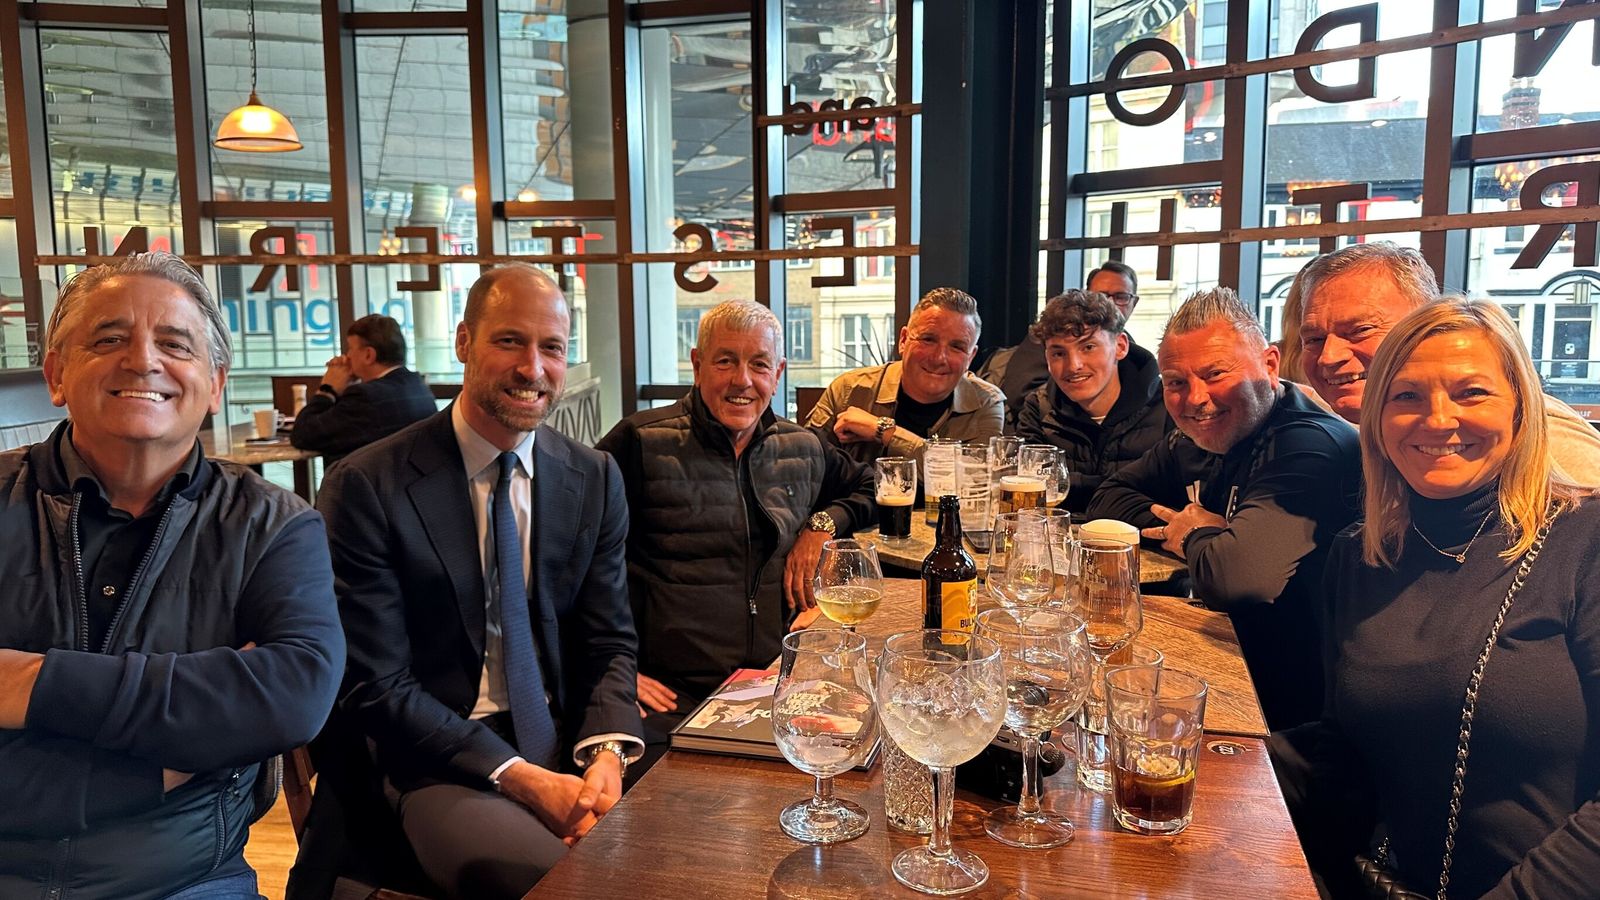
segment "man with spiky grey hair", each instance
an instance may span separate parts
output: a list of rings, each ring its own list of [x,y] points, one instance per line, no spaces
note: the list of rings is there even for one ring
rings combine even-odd
[[[1166,407],[1178,428],[1138,460],[1106,479],[1090,504],[1088,516],[1113,518],[1139,526],[1145,536],[1186,560],[1195,595],[1211,608],[1230,613],[1270,728],[1285,728],[1317,717],[1322,699],[1320,654],[1313,603],[1330,539],[1355,518],[1360,456],[1354,429],[1278,378],[1278,349],[1269,345],[1256,319],[1231,290],[1221,287],[1191,295],[1171,318],[1161,340],[1158,358]]]

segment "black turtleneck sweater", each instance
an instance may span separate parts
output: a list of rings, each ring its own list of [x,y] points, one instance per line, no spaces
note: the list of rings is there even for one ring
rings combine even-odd
[[[1395,569],[1369,567],[1361,561],[1359,525],[1337,539],[1327,565],[1328,703],[1319,732],[1335,745],[1313,755],[1349,774],[1354,769],[1377,797],[1376,818],[1391,840],[1391,863],[1412,888],[1431,894],[1437,887],[1462,705],[1470,674],[1516,571],[1516,561],[1497,556],[1509,546],[1493,484],[1470,495],[1445,501],[1410,498],[1414,521]],[[1590,501],[1559,517],[1507,615],[1485,673],[1478,701],[1450,885],[1450,897],[1570,898],[1600,895],[1600,603],[1600,581],[1590,577],[1600,556],[1600,501]],[[1451,555],[1467,551],[1464,564]],[[1439,550],[1418,538],[1420,530]]]

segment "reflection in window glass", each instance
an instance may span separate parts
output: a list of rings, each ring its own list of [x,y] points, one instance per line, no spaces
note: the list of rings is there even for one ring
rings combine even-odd
[[[1600,365],[1590,365],[1597,355],[1595,304],[1600,303],[1600,269],[1576,266],[1577,232],[1566,226],[1542,260],[1533,257],[1534,268],[1512,268],[1527,245],[1544,237],[1539,226],[1474,229],[1471,233],[1467,290],[1472,296],[1494,298],[1514,317],[1550,393],[1578,406],[1600,404]],[[1594,179],[1600,156],[1583,156],[1531,162],[1510,162],[1474,168],[1472,212],[1489,212],[1521,208],[1522,184],[1537,172],[1550,167],[1573,164],[1584,165],[1571,173],[1572,178]],[[1577,205],[1577,182],[1553,182],[1542,194],[1543,205],[1553,207]]]
[[[132,225],[148,227],[149,248],[182,252],[170,59],[163,34],[42,29],[40,33],[52,193],[58,253],[84,253],[83,226],[99,226],[103,250],[110,251]]]
[[[699,250],[698,241],[681,242],[672,234],[681,224],[692,223],[706,227],[717,251],[750,249],[754,246],[750,39],[748,23],[647,28],[640,33],[641,83],[645,116],[643,165],[645,220],[642,231],[646,250]],[[678,287],[671,264],[655,264],[644,267],[649,299],[648,326],[650,369],[640,379],[655,384],[687,383],[692,378],[687,360],[678,357],[679,309],[708,308],[721,300],[754,298],[754,263],[742,261],[690,266],[686,277],[698,281],[709,273],[719,282],[711,292],[693,293]]]
[[[10,197],[13,193],[9,140],[0,141],[0,197]],[[0,77],[0,134],[9,134],[6,128],[6,112],[4,79]]]
[[[824,386],[849,369],[889,362],[894,356],[898,327],[895,321],[895,274],[898,260],[891,256],[870,256],[851,259],[825,258],[787,262],[789,386]],[[788,246],[811,248],[841,246],[845,240],[839,229],[813,229],[816,217],[850,216],[854,246],[892,246],[896,240],[896,221],[891,209],[785,217]],[[855,285],[813,287],[813,277],[840,277],[853,270]]]
[[[846,107],[864,97],[883,107],[898,102],[895,83],[897,6],[896,0],[847,0],[822,4],[812,0],[785,0],[786,97],[813,110],[833,100]],[[805,134],[784,136],[787,147],[786,188],[789,192],[812,192],[893,187],[895,120],[886,117],[861,123],[816,123]]]
[[[1179,245],[1173,248],[1172,280],[1157,281],[1158,247],[1129,247],[1122,260],[1137,271],[1140,300],[1129,320],[1129,334],[1139,343],[1154,348],[1167,319],[1190,293],[1217,285],[1220,247],[1214,243]],[[1126,231],[1130,233],[1153,233],[1159,230],[1161,200],[1176,199],[1175,231],[1202,232],[1218,230],[1221,223],[1221,189],[1213,186],[1189,189],[1093,196],[1086,200],[1084,234],[1091,238],[1110,234],[1112,203],[1123,200],[1128,203]],[[1108,258],[1108,250],[1091,250],[1084,253],[1084,272],[1066,272],[1066,287],[1083,287],[1088,272]]]
[[[1591,57],[1592,44],[1582,28],[1569,30],[1541,71],[1531,77],[1513,78],[1516,35],[1507,35],[1480,42],[1477,131],[1502,131],[1600,119],[1600,107],[1592,88],[1596,70]],[[1516,0],[1489,0],[1484,5],[1484,19],[1488,21],[1517,15]]]
[[[436,229],[440,254],[465,254],[478,252],[472,160],[469,83],[463,36],[360,37],[356,42],[366,251],[379,252],[386,239],[392,243],[400,226]],[[401,290],[400,283],[427,279],[426,266],[392,265],[368,271],[367,311],[391,315],[409,330],[419,371],[449,382],[462,371],[453,349],[455,328],[468,290],[479,273],[476,265],[439,266],[439,290]],[[423,240],[410,237],[405,250],[424,252]]]
[[[608,19],[604,14],[575,19],[566,14],[566,5],[542,0],[508,0],[500,4],[501,108],[508,198],[529,202],[537,200],[610,199],[614,192],[612,160]]]
[[[401,12],[460,11],[466,9],[466,0],[354,0],[354,10],[358,12]]]
[[[615,253],[615,226],[610,220],[567,220],[513,220],[508,225],[508,252],[512,254],[545,255],[563,252],[578,254]],[[595,305],[614,306],[617,294],[615,267],[586,265],[582,263],[566,263],[558,268],[539,264],[558,280],[568,301],[571,321],[568,350],[569,366],[589,361],[587,333],[588,313]],[[576,232],[576,236],[532,236],[535,229],[559,229]]]
[[[215,198],[221,200],[325,201],[329,199],[329,153],[320,4],[315,0],[283,0],[256,7],[258,90],[263,102],[288,116],[305,147],[298,151],[279,153],[250,153],[222,150],[209,146]],[[211,135],[226,114],[247,101],[251,86],[250,47],[247,9],[241,4],[204,0],[203,17],[207,117]]]

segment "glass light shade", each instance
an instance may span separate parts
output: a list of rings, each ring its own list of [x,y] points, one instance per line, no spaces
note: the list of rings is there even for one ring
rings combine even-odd
[[[256,93],[251,92],[247,104],[233,110],[221,121],[213,143],[217,148],[248,152],[282,152],[302,149],[303,145],[289,119],[278,111],[261,103]]]

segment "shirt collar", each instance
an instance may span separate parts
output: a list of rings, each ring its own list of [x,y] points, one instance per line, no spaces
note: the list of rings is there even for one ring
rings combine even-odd
[[[63,473],[72,491],[96,497],[108,508],[113,508],[98,477],[78,452],[72,440],[72,431],[70,421],[58,445]],[[203,457],[198,439],[183,464],[168,480],[158,492],[151,505],[151,509],[159,508],[169,499],[189,487],[196,477]]]
[[[460,449],[467,478],[471,481],[486,468],[496,463],[501,452],[498,448],[476,432],[465,419],[460,402],[455,402],[451,408],[451,423]],[[529,432],[513,449],[523,470],[531,477],[534,472],[532,454],[536,432]]]

